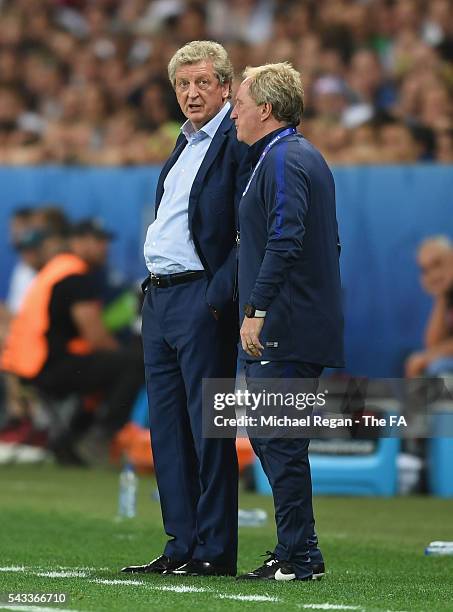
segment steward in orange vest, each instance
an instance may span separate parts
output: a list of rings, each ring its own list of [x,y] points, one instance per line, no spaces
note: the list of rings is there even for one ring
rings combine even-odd
[[[33,379],[41,372],[49,357],[49,334],[51,321],[50,312],[50,303],[55,286],[69,276],[88,274],[89,269],[87,263],[78,256],[68,253],[62,253],[53,257],[41,270],[35,278],[27,293],[19,313],[13,321],[5,345],[1,360],[1,368],[22,378]],[[91,349],[87,341],[76,335],[67,339],[65,350],[69,354],[90,354]]]

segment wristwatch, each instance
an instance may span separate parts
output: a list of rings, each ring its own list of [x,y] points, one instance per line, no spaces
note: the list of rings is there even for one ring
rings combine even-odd
[[[266,314],[267,311],[261,310],[256,309],[252,304],[245,304],[244,307],[244,313],[247,318],[263,318],[267,315]]]

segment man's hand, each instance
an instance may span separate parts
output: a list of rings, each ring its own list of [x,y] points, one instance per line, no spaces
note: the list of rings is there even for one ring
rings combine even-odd
[[[101,309],[100,304],[95,301],[86,301],[84,302],[77,302],[72,305],[70,311],[72,320],[79,332],[80,337],[87,341],[93,350],[117,350],[119,346],[117,341],[106,328],[102,320]]]
[[[406,377],[411,378],[415,378],[423,375],[424,371],[430,362],[428,354],[425,352],[416,352],[411,355],[407,360],[405,364],[405,371]]]
[[[240,332],[242,347],[247,354],[253,357],[261,357],[264,348],[259,339],[260,334],[264,324],[264,317],[259,317],[251,318],[245,317]]]

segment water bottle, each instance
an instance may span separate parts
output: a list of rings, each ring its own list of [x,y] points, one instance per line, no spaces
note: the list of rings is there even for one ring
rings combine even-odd
[[[120,474],[119,483],[118,517],[133,518],[136,514],[136,501],[138,480],[132,464],[126,463]]]
[[[425,550],[425,555],[436,556],[440,556],[453,555],[453,542],[443,541],[432,541],[429,545]]]
[[[258,508],[248,510],[238,509],[238,527],[257,527],[261,526],[265,524],[267,520],[267,513],[265,510]]]

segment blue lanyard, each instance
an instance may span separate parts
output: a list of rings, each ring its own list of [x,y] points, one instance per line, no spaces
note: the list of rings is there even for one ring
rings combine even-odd
[[[262,163],[265,157],[271,148],[281,139],[289,135],[295,134],[298,131],[293,127],[284,130],[275,136],[267,145],[260,156],[258,161],[256,165],[242,195],[243,198],[247,193],[249,189],[251,183],[258,169]]]

